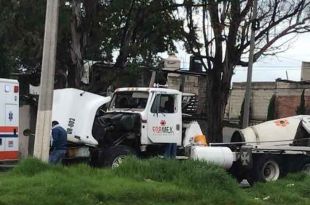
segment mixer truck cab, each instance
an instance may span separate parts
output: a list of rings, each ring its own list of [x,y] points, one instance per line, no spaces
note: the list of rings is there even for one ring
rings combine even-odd
[[[122,89],[117,89],[112,98],[111,102],[107,111],[107,115],[110,116],[111,114],[122,113],[124,119],[126,119],[127,126],[131,124],[133,129],[136,123],[137,126],[137,134],[140,139],[140,144],[145,145],[149,145],[159,143],[175,143],[180,146],[182,143],[182,111],[181,107],[182,101],[182,93],[176,90],[161,88],[120,88]]]
[[[97,156],[95,164],[112,165],[116,163],[120,156],[134,154],[143,157],[155,156],[163,154],[166,143],[175,143],[179,148],[179,152],[185,152],[189,147],[195,137],[202,136],[202,132],[197,122],[192,120],[185,120],[182,114],[186,104],[182,97],[193,97],[190,95],[186,95],[176,90],[164,88],[120,88],[115,91],[109,104],[106,112],[95,117],[93,129],[93,136],[98,142],[98,147],[92,150],[92,156]]]
[[[89,155],[93,164],[101,166],[108,166],[116,163],[123,155],[133,154],[143,157],[161,155],[164,147],[166,143],[176,143],[182,152],[194,142],[194,138],[203,135],[199,125],[196,121],[190,120],[184,116],[182,111],[190,101],[188,99],[194,96],[182,93],[176,90],[163,88],[120,88],[115,91],[112,98],[104,97],[87,92],[75,89],[62,89],[54,91],[53,114],[52,118],[57,121],[67,130],[68,136],[68,140],[71,146],[68,153],[69,158],[81,157]],[[187,101],[183,101],[183,96]]]
[[[6,79],[0,78],[0,113],[1,111],[0,120],[0,162],[15,161],[19,159],[19,148],[18,146],[19,142],[18,138],[19,116],[19,84],[17,80]]]

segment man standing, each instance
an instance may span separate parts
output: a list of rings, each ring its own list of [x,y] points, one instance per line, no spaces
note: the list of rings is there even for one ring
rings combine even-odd
[[[66,153],[67,147],[67,133],[65,129],[61,127],[57,121],[53,121],[52,124],[52,145],[50,154],[49,159],[49,163],[53,164],[57,164],[61,162],[64,157]]]

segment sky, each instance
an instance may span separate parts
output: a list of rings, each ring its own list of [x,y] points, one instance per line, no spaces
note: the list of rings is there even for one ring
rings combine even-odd
[[[300,34],[290,42],[289,48],[284,52],[280,53],[275,56],[265,56],[260,58],[253,66],[253,70],[252,81],[255,82],[274,82],[277,78],[286,79],[291,80],[300,81],[301,65],[303,61],[310,62],[310,33],[307,34]],[[177,48],[178,52],[176,55],[181,61],[181,68],[188,68],[190,55],[184,49],[182,43],[176,43]],[[233,75],[232,82],[245,82],[247,78],[247,67],[237,67],[235,70],[235,74]],[[164,58],[168,57],[166,52],[159,55]]]
[[[253,82],[256,81],[273,81],[278,78],[287,79],[286,72],[287,70],[288,78],[289,80],[293,80],[298,81],[300,80],[301,67],[302,61],[310,62],[310,33],[306,34],[302,34],[292,41],[290,48],[286,51],[275,56],[270,56],[261,58],[260,60],[253,65],[253,74],[252,78]],[[246,81],[247,73],[247,67],[239,67],[241,68],[236,68],[235,73],[233,77],[233,82],[241,82]]]
[[[310,62],[310,32],[305,34],[300,34],[290,42],[290,46],[289,49],[282,53],[280,53],[275,56],[271,56],[261,57],[253,66],[253,70],[252,81],[255,82],[270,81],[272,82],[279,78],[291,80],[298,81],[300,80],[301,68],[302,61]],[[185,49],[183,47],[182,43],[176,43],[176,45],[178,52],[176,55],[181,61],[181,68],[189,68],[189,62],[190,54],[186,53]],[[232,81],[235,82],[245,82],[247,78],[247,67],[237,67],[233,76]],[[167,53],[163,53],[159,55],[164,58],[167,57]],[[198,14],[197,19],[202,18]],[[182,2],[181,0],[177,0],[177,2]],[[199,19],[198,22],[202,22]]]

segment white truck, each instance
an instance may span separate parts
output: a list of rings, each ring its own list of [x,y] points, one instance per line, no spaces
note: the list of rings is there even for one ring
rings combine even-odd
[[[19,142],[18,138],[19,116],[19,84],[17,80],[6,79],[0,78],[0,137],[0,163],[6,163],[11,161],[15,161],[19,159]]]
[[[309,168],[309,159],[310,147],[306,144],[300,144],[295,139],[294,133],[297,129],[298,123],[309,118],[301,116],[294,118],[281,119],[279,122],[285,131],[279,129],[273,130],[273,124],[277,127],[277,121],[259,125],[236,132],[232,138],[232,142],[227,144],[212,144],[205,146],[202,141],[197,141],[203,134],[198,123],[190,118],[190,116],[183,111],[194,106],[190,101],[191,96],[172,89],[160,88],[120,88],[115,91],[112,97],[104,97],[76,89],[69,89],[55,90],[53,106],[53,120],[57,120],[67,131],[70,144],[68,158],[89,157],[93,164],[101,166],[117,166],[125,155],[133,154],[141,157],[154,156],[161,154],[166,143],[174,143],[178,144],[178,155],[188,158],[208,161],[219,165],[229,170],[238,180],[247,179],[251,182],[259,180],[266,181],[276,180],[282,173],[282,160],[286,166],[288,161],[296,161],[296,156],[304,162],[299,164],[297,169],[286,169],[290,171],[305,169]],[[283,120],[290,122],[286,127],[281,124]],[[286,141],[287,145],[279,144]],[[265,131],[266,125],[271,124]],[[288,127],[293,124],[297,126]],[[262,141],[270,141],[265,143]]]
[[[269,121],[237,131],[232,136],[231,141],[228,145],[234,153],[236,153],[238,159],[233,165],[230,172],[240,180],[246,178],[249,182],[262,181],[274,181],[290,172],[294,172],[302,170],[310,173],[310,115],[300,115]]]

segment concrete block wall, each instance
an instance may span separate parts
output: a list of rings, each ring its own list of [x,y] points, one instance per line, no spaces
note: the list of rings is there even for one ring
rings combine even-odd
[[[201,114],[201,113],[205,113],[207,112],[206,107],[206,103],[207,97],[206,93],[207,85],[206,77],[202,76],[201,75],[198,79],[198,107],[197,112]]]
[[[198,97],[198,113],[205,113],[206,111],[205,105],[206,99],[206,81],[205,77],[201,76],[200,77],[196,76],[188,76],[190,75],[181,76],[177,76],[168,74],[167,81],[168,87],[172,89],[175,89],[179,90],[182,82],[182,77],[183,77],[183,92],[196,94]]]
[[[275,92],[275,82],[256,82],[252,84],[251,103],[251,116],[252,120],[266,120],[267,116],[269,103],[272,96]],[[233,83],[233,85],[228,102],[226,107],[225,118],[228,118],[230,120],[239,120],[243,100],[244,100],[245,89],[246,83]]]
[[[167,78],[167,82],[168,86],[170,89],[174,89],[179,90],[180,88],[182,79],[178,76],[173,76],[170,74],[168,74]]]
[[[268,109],[270,101],[275,92],[274,89],[260,89],[256,90],[253,90],[252,97],[252,116],[253,120],[258,120],[258,121],[262,120],[263,121],[267,119]]]
[[[199,84],[198,80],[199,81],[197,76],[184,76],[184,92],[187,93],[193,93],[197,95],[199,94]]]
[[[301,75],[301,81],[310,80],[310,62],[302,62]]]
[[[227,118],[231,120],[235,120],[239,119],[240,113],[241,108],[242,104],[244,98],[245,90],[239,89],[235,89],[233,88],[230,93],[230,96],[227,104],[226,109],[225,117],[229,117]]]

